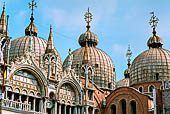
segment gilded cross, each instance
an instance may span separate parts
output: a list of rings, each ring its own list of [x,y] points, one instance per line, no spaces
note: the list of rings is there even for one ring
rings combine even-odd
[[[32,11],[32,17],[33,15],[34,8],[38,8],[37,7],[36,1],[34,4],[34,0],[32,0],[32,3],[29,3],[29,7]]]
[[[93,16],[90,12],[89,8],[88,7],[88,12],[86,12],[84,16],[86,17],[84,18],[87,23],[87,28],[89,31],[90,25],[91,20],[92,22],[92,16]]]
[[[157,24],[159,20],[154,14],[154,12],[149,13],[152,14],[149,24],[151,25],[151,27],[155,29],[157,26]]]

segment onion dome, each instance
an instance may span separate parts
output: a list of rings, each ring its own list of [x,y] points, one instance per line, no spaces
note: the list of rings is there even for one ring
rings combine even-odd
[[[167,50],[162,48],[163,42],[161,38],[157,36],[156,37],[156,32],[155,30],[158,20],[154,14],[155,13],[151,13],[153,14],[150,21],[151,21],[150,23],[154,25],[152,25],[153,29],[153,37],[150,38],[148,42],[149,49],[145,51],[136,57],[132,63],[130,70],[131,71],[130,76],[130,83],[131,85],[148,82],[155,82],[165,80],[170,80],[170,52]],[[155,39],[156,38],[158,39]]]
[[[6,30],[7,24],[6,23],[5,10],[5,3],[4,1],[3,10],[1,15],[0,24],[0,33],[2,34],[6,34],[7,31]]]
[[[125,78],[129,78],[130,72],[130,68],[127,68],[124,72],[124,74]]]
[[[34,4],[34,0],[32,0],[32,5],[30,2],[29,5],[29,9],[30,7],[32,11],[30,20],[31,20],[30,24],[28,26],[25,30],[25,35],[31,35],[31,34],[35,36],[37,36],[38,32],[38,31],[33,21],[34,21],[34,15],[33,17],[34,13],[33,15],[34,8],[38,7],[37,6],[35,2]]]
[[[79,39],[79,43],[82,48],[83,46],[84,48],[85,44],[87,38],[88,46],[92,47],[91,46],[97,47],[95,46],[98,44],[98,40],[97,35],[93,33],[89,30],[84,33],[80,35]]]
[[[92,15],[89,10],[89,9],[88,7],[88,11],[85,15],[85,21],[87,22],[87,26],[85,27],[87,27],[87,31],[80,35],[79,40],[78,41],[81,47],[84,47],[86,42],[87,39],[88,45],[89,47],[94,46],[92,47],[96,47],[97,43],[98,45],[98,40],[97,35],[90,31],[90,23],[92,19]]]
[[[89,64],[93,67],[95,68],[94,75],[94,83],[100,87],[101,88],[110,88],[113,86],[115,86],[116,75],[115,71],[115,67],[111,59],[105,52],[98,48],[96,48],[96,47],[98,40],[96,36],[92,32],[88,33],[90,30],[89,31],[90,26],[89,24],[92,18],[88,8],[88,12],[85,14],[85,18],[87,21],[87,33],[85,33],[89,37],[85,37],[85,35],[80,35],[79,42],[81,38],[82,39],[80,44],[81,48],[79,48],[72,52],[72,67],[78,75],[84,76],[83,74],[79,74],[81,73],[80,68],[82,64]],[[67,57],[64,62],[63,65],[63,69],[65,69],[65,65],[66,67],[69,59],[69,57]],[[97,39],[96,42],[94,40],[90,40],[93,38],[92,37]]]
[[[37,36],[37,31],[36,34],[32,31],[30,31],[30,34],[25,34],[25,36],[18,38],[14,39],[16,40],[11,41],[11,45],[9,53],[9,57],[10,61],[12,61],[16,59],[18,57],[28,55],[27,53],[29,52],[32,55],[30,56],[35,55],[34,59],[38,64],[39,66],[37,67],[41,67],[43,60],[43,56],[48,48],[49,42],[43,38]],[[54,52],[58,58],[57,67],[57,71],[60,72],[62,71],[62,64],[60,56],[57,50],[54,47]],[[52,35],[52,31],[51,33],[52,28],[50,28],[50,32],[49,36],[50,38],[48,39],[51,39]],[[32,12],[31,18],[31,22],[33,25],[33,14]]]
[[[32,35],[37,36],[38,32],[37,28],[36,27],[32,21],[31,22],[25,30],[25,35],[27,35],[34,34]]]
[[[163,44],[163,40],[158,36],[155,35],[157,34],[154,35],[151,37],[149,39],[147,43],[147,44],[149,48],[161,48]]]

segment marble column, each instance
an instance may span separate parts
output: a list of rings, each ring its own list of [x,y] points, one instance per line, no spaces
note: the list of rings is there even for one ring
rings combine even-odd
[[[12,93],[12,99],[10,100],[14,101],[14,93]]]
[[[61,114],[61,104],[59,104],[59,114]]]
[[[57,107],[57,101],[55,101],[55,106],[54,113],[57,114],[57,110],[58,112]]]
[[[79,106],[77,112],[78,110],[78,114],[80,114],[80,108]]]
[[[43,112],[43,100],[41,98],[40,103],[40,112]]]
[[[77,114],[77,107],[75,105],[74,109],[73,114]]]
[[[8,99],[7,96],[7,91],[5,91],[5,98],[3,99]]]
[[[46,114],[46,98],[44,102],[44,108],[43,106],[44,112],[42,112]]]
[[[84,114],[84,107],[82,107],[81,112],[81,114]]]
[[[94,114],[95,110],[93,106],[92,110],[92,114]]]
[[[36,99],[37,98],[33,98],[33,111],[35,111]]]
[[[66,114],[66,105],[64,105],[64,114]]]
[[[88,106],[85,107],[86,113],[84,114],[88,114]]]
[[[71,105],[69,109],[69,114],[71,114],[72,110],[71,107],[72,109]]]

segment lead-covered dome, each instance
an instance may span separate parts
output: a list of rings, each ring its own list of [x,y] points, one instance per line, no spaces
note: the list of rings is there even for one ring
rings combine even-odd
[[[41,67],[43,62],[43,56],[45,53],[47,45],[47,40],[44,39],[37,36],[37,31],[31,31],[34,29],[28,29],[32,22],[31,22],[27,28],[26,28],[25,32],[25,36],[18,38],[17,38],[11,42],[11,47],[9,53],[9,57],[11,61],[15,60],[18,57],[20,57],[27,54],[29,50],[30,43],[30,39],[31,37],[31,53],[35,55],[34,61],[35,60],[37,64],[38,62],[38,67]],[[54,53],[58,58],[57,67],[57,71],[60,73],[62,70],[62,64],[60,56],[57,50],[55,49],[54,48]],[[30,36],[30,32],[33,35],[31,36]],[[34,27],[36,28],[35,25]]]
[[[150,82],[166,80],[170,80],[170,52],[167,50],[160,48],[154,48],[147,50],[142,53],[135,58],[132,64],[131,68],[130,79],[130,83],[131,85],[146,82]]]
[[[151,18],[150,23],[154,25],[152,25],[153,29],[153,36],[149,38],[147,44],[149,48],[149,49],[145,51],[136,57],[132,63],[130,71],[130,85],[132,85],[147,82],[155,82],[165,80],[170,80],[170,52],[167,50],[162,48],[163,43],[162,39],[158,36],[156,34],[156,30],[155,30],[158,19],[154,16],[154,12],[153,15]]]
[[[92,14],[89,12],[89,8],[88,11],[85,15],[85,19],[87,23],[87,31],[79,36],[79,43],[81,47],[72,52],[72,68],[75,69],[75,70],[78,75],[81,71],[80,70],[81,65],[84,64],[90,64],[94,69],[94,83],[98,85],[99,87],[104,88],[111,88],[116,85],[115,84],[116,78],[115,67],[111,59],[105,52],[100,49],[96,48],[96,47],[98,43],[98,39],[97,35],[90,31],[90,26],[89,24],[92,18]],[[63,69],[65,69],[65,65],[66,67],[69,60],[69,57],[67,57],[64,62],[63,65]],[[83,74],[82,76],[84,76]]]
[[[100,49],[93,47],[88,47],[87,49],[89,61],[87,62],[89,62],[91,66],[95,67],[94,79],[95,85],[96,83],[99,87],[108,88],[110,84],[116,85],[115,84],[116,78],[115,67],[111,59],[105,52]],[[72,68],[75,69],[76,73],[78,74],[80,69],[79,68],[80,65],[82,64],[83,60],[84,53],[85,47],[81,47],[72,52],[73,57],[72,64]],[[68,57],[67,57],[63,64],[64,67],[66,65],[68,61]]]

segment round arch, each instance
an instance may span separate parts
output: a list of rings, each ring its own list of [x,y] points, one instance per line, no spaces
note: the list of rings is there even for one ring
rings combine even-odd
[[[22,70],[28,71],[34,75],[32,76],[36,76],[35,77],[38,81],[40,85],[42,88],[41,87],[42,91],[41,89],[42,95],[42,97],[47,96],[48,91],[47,93],[48,89],[47,88],[47,81],[45,76],[44,75],[39,69],[35,69],[35,68],[29,65],[20,65],[22,66],[18,66],[10,72],[10,73],[7,80],[9,80],[10,81],[14,74],[21,70]]]
[[[77,83],[73,80],[69,78],[70,79],[65,78],[67,79],[62,80],[59,84],[57,88],[57,92],[56,97],[58,100],[59,98],[60,95],[59,95],[61,87],[65,84],[67,84],[71,86],[74,90],[76,95],[76,102],[79,102],[80,103],[81,94],[81,90],[82,90],[79,84]]]

